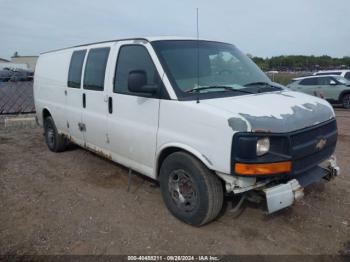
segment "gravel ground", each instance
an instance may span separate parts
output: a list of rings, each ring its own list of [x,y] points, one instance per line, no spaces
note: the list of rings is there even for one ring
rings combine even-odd
[[[139,175],[133,176],[131,192],[127,192],[127,169],[75,146],[71,146],[68,151],[56,154],[49,151],[44,142],[41,129],[0,129],[0,254],[217,254],[350,254],[350,111],[336,109],[340,134],[336,153],[342,170],[342,175],[333,181],[326,183],[320,182],[307,188],[305,198],[291,207],[269,216],[265,215],[259,206],[246,203],[239,214],[234,214],[226,208],[218,219],[210,224],[200,228],[191,227],[179,221],[168,212],[162,201],[158,185]]]

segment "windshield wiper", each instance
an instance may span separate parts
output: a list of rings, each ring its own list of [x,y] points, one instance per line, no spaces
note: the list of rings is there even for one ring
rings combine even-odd
[[[185,91],[188,93],[198,92],[202,90],[215,89],[220,89],[220,88],[225,90],[226,91],[231,91],[244,93],[251,94],[255,94],[252,92],[239,89],[236,89],[232,87],[228,86],[217,85],[213,85],[211,86],[206,86],[198,87]]]
[[[279,90],[282,90],[282,88],[274,85],[270,83],[266,82],[251,82],[253,83],[249,83],[244,85],[245,87],[258,86],[258,90],[256,90],[260,93],[263,89],[263,88],[267,88],[267,89],[271,88]]]

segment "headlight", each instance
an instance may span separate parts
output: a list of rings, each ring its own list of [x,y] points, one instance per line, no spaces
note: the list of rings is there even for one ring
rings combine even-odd
[[[256,154],[257,156],[261,156],[265,154],[269,151],[270,147],[270,142],[269,138],[265,137],[267,138],[262,138],[257,140],[256,149]]]

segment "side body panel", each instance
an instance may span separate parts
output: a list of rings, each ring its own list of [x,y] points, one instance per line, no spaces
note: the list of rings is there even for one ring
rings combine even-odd
[[[113,112],[116,113],[109,116],[108,130],[110,143],[110,149],[112,154],[112,158],[125,165],[148,176],[153,176],[153,165],[155,161],[156,142],[158,125],[158,121],[159,99],[156,99],[125,95],[121,94],[111,94],[113,101]]]
[[[345,91],[346,91],[350,92],[350,87],[348,86],[337,84],[339,85],[329,85],[324,88],[324,91],[326,99],[331,101],[338,102],[342,102],[340,101],[341,97],[341,94]]]
[[[321,91],[324,95],[324,96],[327,100],[336,101],[337,101],[340,93],[341,93],[342,89],[342,85],[323,85],[319,87]]]
[[[315,91],[318,94],[319,91],[321,91],[318,87],[317,85],[302,85],[298,84],[294,86],[291,89],[295,91],[301,92],[311,95],[315,95]]]
[[[179,147],[191,153],[201,160],[208,168],[223,173],[230,174],[231,170],[230,163],[232,138],[234,133],[228,123],[228,119],[233,115],[226,112],[204,104],[205,103],[196,103],[196,101],[186,101],[161,100],[160,107],[159,127],[157,145],[157,156],[159,156],[163,149],[169,147]]]
[[[65,114],[66,116],[65,103],[66,97],[65,93],[67,82],[68,71],[70,60],[71,52],[69,49],[57,52],[44,54],[39,57],[35,72],[34,87],[34,97],[36,110],[39,123],[43,125],[43,117],[42,113],[44,108],[48,109],[55,121],[57,129],[61,132],[68,133]]]

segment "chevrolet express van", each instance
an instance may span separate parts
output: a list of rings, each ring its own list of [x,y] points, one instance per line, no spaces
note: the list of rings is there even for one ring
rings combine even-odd
[[[333,109],[327,101],[308,95],[288,90],[272,82],[250,59],[231,44],[213,41],[178,38],[134,38],[88,44],[49,52],[41,54],[36,67],[34,83],[34,94],[38,123],[44,127],[44,135],[49,149],[54,152],[64,151],[66,144],[70,141],[144,175],[159,181],[162,196],[167,207],[174,216],[191,225],[199,226],[214,220],[222,208],[225,195],[234,195],[245,200],[256,194],[266,200],[268,214],[287,207],[303,196],[303,188],[323,178],[330,179],[338,174],[339,169],[333,156],[337,140],[337,127]]]

